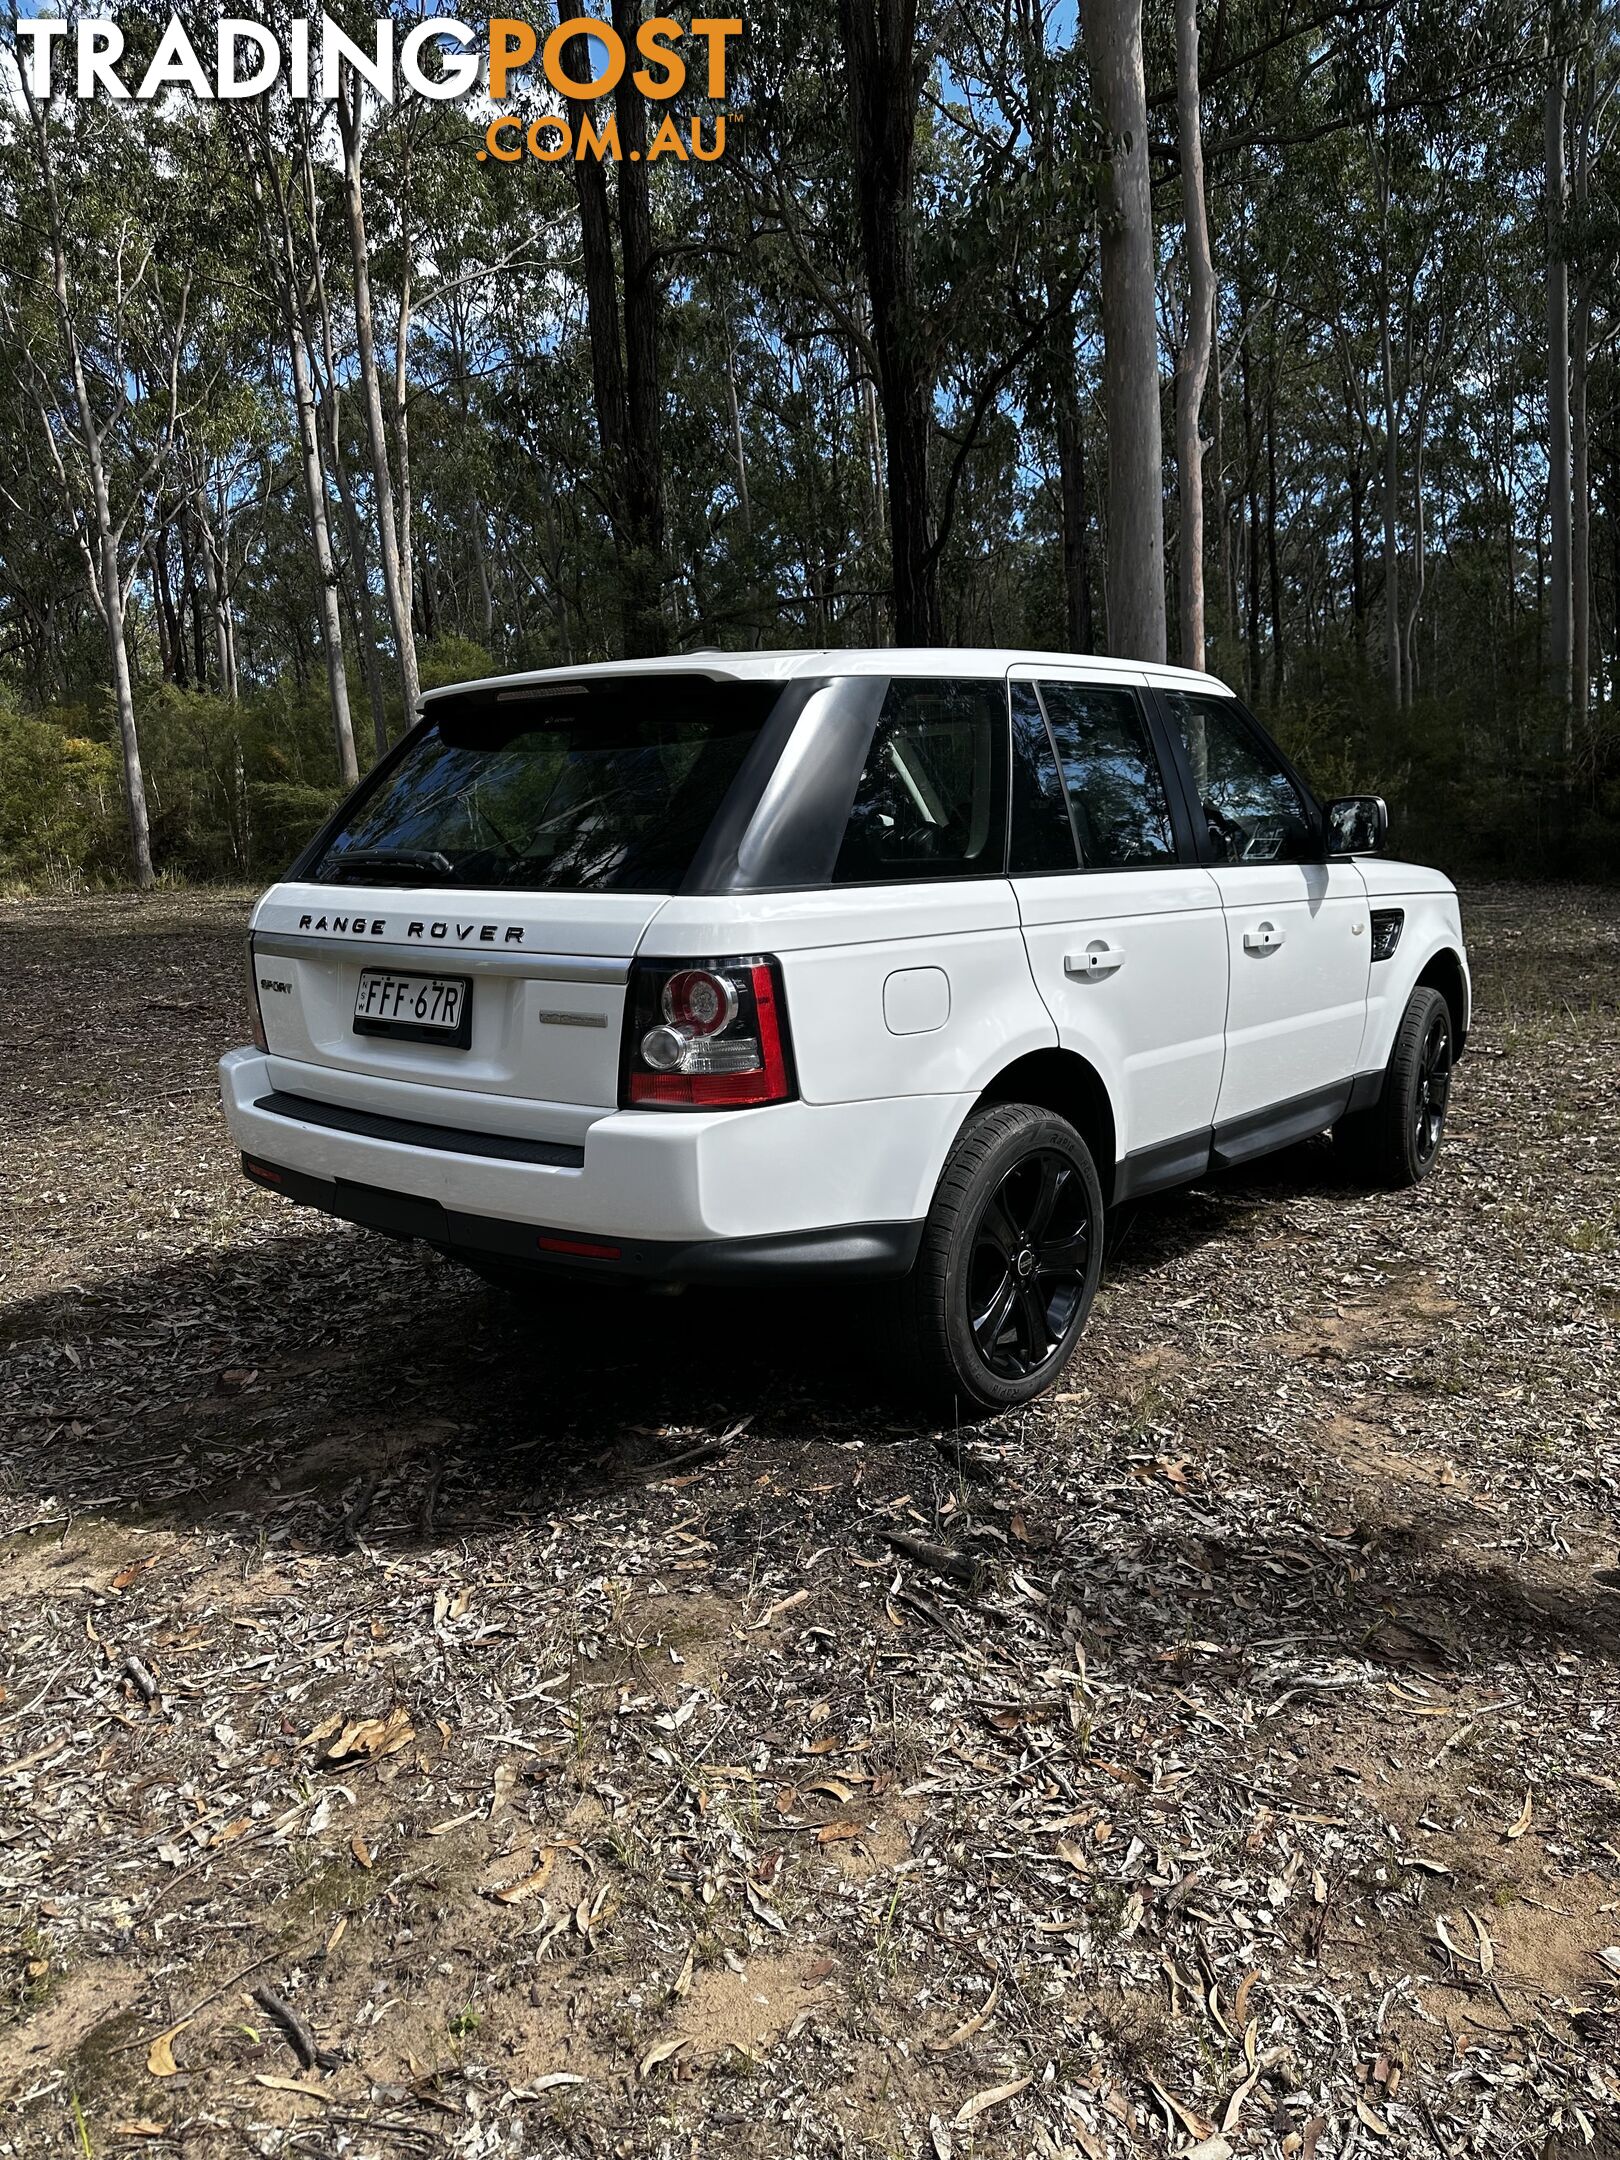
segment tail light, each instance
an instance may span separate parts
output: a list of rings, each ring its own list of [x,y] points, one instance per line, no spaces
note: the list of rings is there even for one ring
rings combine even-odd
[[[750,1107],[786,1101],[796,1094],[779,962],[767,955],[703,962],[636,962],[627,1000],[621,1101],[628,1106],[683,1108]]]
[[[269,1047],[263,1021],[258,992],[256,962],[253,937],[250,933],[247,942],[246,958],[247,972],[248,1010],[254,1046],[261,1052],[267,1052]]]

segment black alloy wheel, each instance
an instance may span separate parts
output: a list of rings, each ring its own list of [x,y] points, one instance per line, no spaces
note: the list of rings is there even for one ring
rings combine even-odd
[[[1027,1404],[1057,1381],[1082,1331],[1101,1272],[1104,1210],[1101,1182],[1087,1142],[1071,1122],[1040,1104],[1009,1102],[984,1105],[966,1120],[939,1180],[911,1273],[897,1287],[898,1350],[914,1396],[943,1418],[955,1420]]]
[[[1005,1381],[1023,1382],[1039,1371],[1063,1342],[1084,1299],[1095,1228],[1085,1184],[1073,1161],[1046,1147],[1015,1161],[986,1200],[974,1229],[971,1261],[964,1278],[968,1323],[975,1346],[989,1371]]]
[[[1419,1164],[1426,1168],[1437,1154],[1444,1128],[1452,1067],[1450,1017],[1443,1006],[1430,1016],[1419,1054],[1414,1095],[1413,1138],[1414,1154]]]

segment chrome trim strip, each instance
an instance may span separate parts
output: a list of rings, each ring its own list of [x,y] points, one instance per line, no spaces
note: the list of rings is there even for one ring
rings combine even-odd
[[[514,975],[532,980],[622,986],[629,980],[629,960],[495,949],[446,941],[398,942],[331,934],[256,929],[252,934],[255,954],[299,958],[323,955],[364,965],[390,965],[421,972],[425,962],[434,973],[447,976],[459,973]]]

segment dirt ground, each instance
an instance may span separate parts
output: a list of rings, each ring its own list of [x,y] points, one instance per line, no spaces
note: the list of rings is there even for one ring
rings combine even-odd
[[[874,1383],[857,1299],[557,1298],[513,1306],[439,1258],[306,1215],[242,1181],[214,1102],[213,1058],[242,1037],[242,896],[109,897],[0,906],[0,2154],[755,2155],[1616,2155],[1620,2133],[1620,894],[1495,888],[1465,895],[1479,1011],[1440,1168],[1416,1194],[1349,1192],[1324,1142],[1139,1208],[1121,1224],[1089,1335],[1057,1396],[967,1435],[916,1427]],[[895,1549],[896,1534],[960,1555],[953,1577]]]

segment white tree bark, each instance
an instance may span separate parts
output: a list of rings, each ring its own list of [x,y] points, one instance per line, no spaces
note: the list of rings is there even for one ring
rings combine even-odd
[[[1094,91],[1111,152],[1104,189],[1101,237],[1101,299],[1108,448],[1107,602],[1109,648],[1120,656],[1162,663],[1167,653],[1163,532],[1163,470],[1154,255],[1140,0],[1088,0],[1082,22]]]
[[[420,693],[412,614],[412,596],[403,562],[377,356],[360,161],[361,100],[364,93],[358,78],[353,76],[345,94],[339,94],[337,108],[343,152],[346,212],[353,265],[356,332],[376,501],[384,588],[400,666],[407,728],[416,723]]]
[[[1176,378],[1176,462],[1180,514],[1179,569],[1180,662],[1186,667],[1203,670],[1205,662],[1204,520],[1201,413],[1212,348],[1215,290],[1206,205],[1201,127],[1197,0],[1176,0],[1176,59],[1179,148],[1188,271],[1187,323]]]
[[[125,634],[127,592],[120,561],[126,520],[115,519],[111,499],[105,430],[93,404],[71,300],[66,244],[54,159],[45,115],[25,87],[46,204],[55,311],[73,385],[74,428],[89,488],[93,546],[80,536],[92,599],[102,620],[107,641],[110,680],[120,741],[125,803],[130,833],[132,863],[137,887],[149,890],[155,882],[148,807]],[[65,492],[71,493],[70,479],[59,451],[46,403],[40,398],[38,406],[50,454]],[[176,397],[175,376],[171,374],[168,440],[172,443]]]

